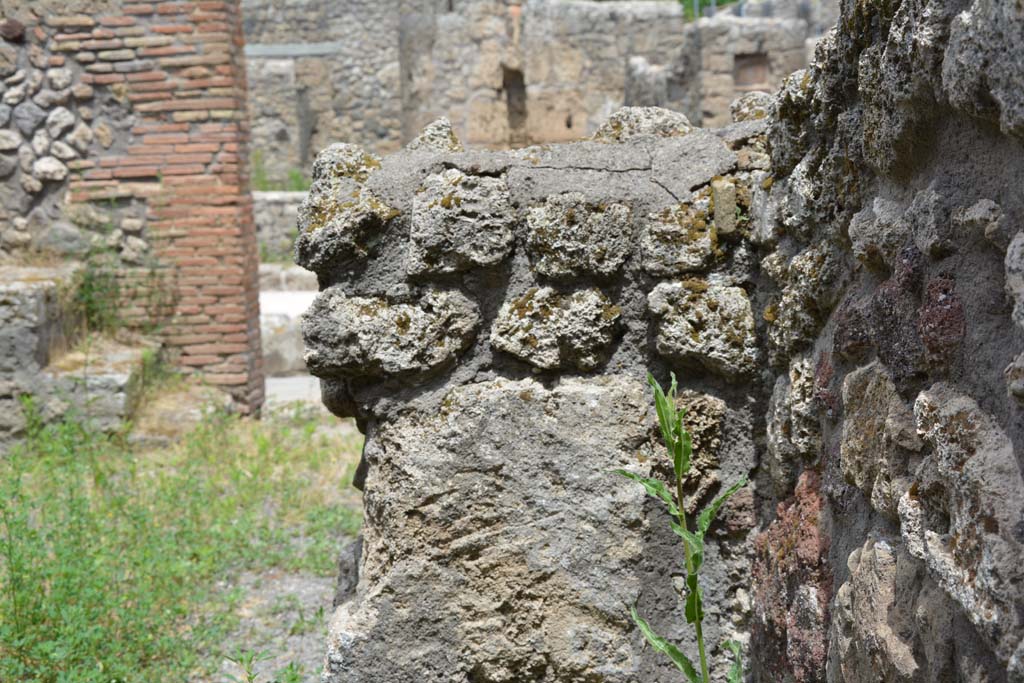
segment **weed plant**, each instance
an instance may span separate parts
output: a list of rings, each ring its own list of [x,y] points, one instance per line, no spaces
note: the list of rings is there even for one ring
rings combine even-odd
[[[274,568],[332,576],[340,535],[354,535],[361,521],[357,503],[338,492],[351,475],[359,446],[358,435],[328,437],[318,433],[318,420],[299,413],[258,422],[212,412],[173,448],[145,452],[133,450],[121,438],[102,435],[75,418],[44,426],[30,400],[25,402],[29,422],[27,439],[0,461],[0,680],[27,683],[161,683],[190,681],[219,665],[217,645],[232,628],[238,594],[216,586],[240,572]]]
[[[650,495],[668,507],[671,528],[682,540],[686,569],[685,616],[687,623],[694,627],[698,650],[699,664],[695,665],[690,658],[675,645],[657,634],[639,614],[635,606],[631,607],[631,617],[650,645],[656,650],[668,656],[690,683],[710,683],[703,629],[704,601],[698,575],[704,565],[704,542],[705,536],[717,514],[728,498],[747,483],[746,477],[727,489],[697,516],[692,527],[687,516],[682,484],[690,470],[692,455],[692,438],[685,425],[686,409],[676,407],[677,382],[674,373],[671,378],[671,385],[667,395],[653,376],[649,374],[648,381],[654,392],[655,406],[662,438],[672,463],[674,478],[674,490],[670,490],[660,479],[646,478],[626,470],[614,470],[618,474],[641,484]],[[726,641],[722,644],[733,653],[734,661],[726,677],[728,683],[742,683],[742,664],[739,644],[733,641]]]

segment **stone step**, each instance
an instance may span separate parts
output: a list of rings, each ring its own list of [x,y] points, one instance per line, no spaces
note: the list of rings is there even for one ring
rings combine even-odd
[[[259,282],[261,292],[268,291],[315,291],[319,288],[316,274],[297,265],[270,263],[260,263],[259,268]]]
[[[316,296],[317,291],[261,291],[259,297],[260,303],[261,337],[264,373],[268,377],[304,374],[308,372],[303,358],[304,346],[300,326],[301,316],[310,306]]]
[[[0,266],[0,378],[9,382],[21,383],[29,380],[51,361],[52,357],[71,345],[76,327],[69,318],[69,312],[61,296],[76,270],[73,265],[56,267],[36,267]]]
[[[19,397],[23,395],[36,395],[41,393],[41,370],[56,356],[73,343],[77,325],[73,325],[63,294],[75,271],[75,266],[67,264],[56,267],[0,266],[0,453],[4,450],[6,442],[25,431],[26,421]]]
[[[146,382],[161,362],[161,346],[159,342],[143,338],[121,340],[103,337],[87,339],[52,362],[41,374],[41,384],[46,396],[48,414],[56,416],[72,412],[88,420],[98,429],[109,432],[118,430],[133,417]]]

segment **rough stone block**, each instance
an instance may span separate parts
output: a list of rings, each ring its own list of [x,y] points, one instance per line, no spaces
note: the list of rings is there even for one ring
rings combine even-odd
[[[667,358],[700,365],[710,371],[730,379],[737,380],[754,372],[758,358],[754,323],[749,298],[742,288],[710,284],[702,280],[681,281],[658,284],[648,296],[648,308],[656,321],[656,346],[658,353]]]
[[[709,192],[698,192],[693,200],[648,216],[640,240],[643,268],[653,275],[673,275],[704,270],[719,252],[717,226],[710,214],[710,201]]]
[[[307,347],[305,361],[311,373],[321,377],[369,376],[376,377],[422,373],[451,363],[474,339],[479,320],[475,305],[459,293],[439,291],[429,293],[415,303],[400,303],[377,297],[349,297],[337,289],[328,289],[319,294],[303,319],[303,334]]]
[[[468,175],[456,169],[448,169],[442,173],[430,176],[425,180],[423,190],[417,193],[413,202],[407,270],[410,274],[450,273],[498,264],[506,258],[512,249],[514,235],[513,230],[515,219],[508,201],[508,189],[503,178]]]
[[[582,370],[592,370],[606,357],[608,348],[612,341],[620,311],[599,289],[580,290],[566,295],[548,287],[530,289],[523,295],[503,304],[491,332],[491,341],[495,348],[513,355],[535,366],[546,370],[575,367]]]
[[[609,683],[636,681],[635,662],[641,646],[622,607],[635,601],[643,581],[640,560],[648,550],[631,529],[642,523],[643,491],[638,487],[609,486],[608,469],[635,466],[635,445],[646,438],[647,402],[641,382],[620,375],[593,379],[566,378],[552,390],[535,381],[501,379],[452,388],[437,413],[408,412],[388,423],[365,450],[367,505],[378,512],[366,518],[358,588],[338,609],[330,622],[325,680],[358,683],[420,680],[425,672],[442,680],[563,681],[585,680],[596,672]],[[514,522],[501,521],[509,510],[516,510]],[[586,429],[566,430],[568,424],[589,425]],[[395,643],[412,641],[416,647],[396,647]],[[422,628],[425,614],[431,615],[429,629]]]
[[[633,228],[630,208],[622,203],[588,204],[581,193],[566,193],[549,197],[543,206],[531,208],[527,215],[528,232],[527,247],[535,271],[547,277],[555,279],[573,279],[583,275],[608,277],[617,272],[629,256],[633,240]]]

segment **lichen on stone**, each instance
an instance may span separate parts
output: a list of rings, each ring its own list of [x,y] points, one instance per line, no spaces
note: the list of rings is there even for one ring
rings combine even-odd
[[[619,270],[628,257],[632,244],[633,231],[630,207],[621,203],[593,204],[586,202],[582,194],[573,192],[549,196],[543,205],[531,208],[527,214],[527,248],[534,270],[548,277],[558,279],[574,278],[583,275],[610,276]]]
[[[406,149],[412,151],[451,152],[460,152],[464,149],[462,144],[456,135],[449,119],[444,116],[427,125],[420,134],[406,145]]]
[[[706,188],[694,193],[692,200],[672,208],[668,208],[648,216],[641,234],[640,245],[644,270],[654,275],[673,275],[700,271],[708,267],[719,253],[717,228],[714,219],[714,207],[710,189]]]
[[[684,114],[657,107],[622,107],[609,117],[597,130],[592,137],[593,141],[609,143],[620,143],[641,136],[647,136],[663,138],[678,137],[685,135],[694,129]]]
[[[534,288],[503,304],[491,332],[491,342],[495,348],[515,356],[541,369],[574,368],[581,370],[592,370],[606,359],[621,312],[599,289],[585,289],[565,294],[549,287]]]
[[[710,284],[702,280],[693,280],[661,283],[654,288],[648,296],[648,309],[655,319],[657,352],[666,358],[698,364],[710,371],[732,380],[737,380],[755,371],[758,356],[754,322],[749,298],[743,288]]]
[[[441,173],[428,176],[422,188],[414,197],[407,265],[409,274],[450,273],[499,264],[512,250],[514,216],[509,203],[507,186],[503,178],[467,174],[457,169],[447,169]]]
[[[374,377],[412,375],[445,366],[470,344],[475,335],[479,317],[476,305],[456,291],[431,291],[418,300],[409,302],[392,301],[385,297],[366,297],[348,296],[335,287],[320,293],[303,319],[302,328],[307,349],[305,361],[311,373],[320,377]]]

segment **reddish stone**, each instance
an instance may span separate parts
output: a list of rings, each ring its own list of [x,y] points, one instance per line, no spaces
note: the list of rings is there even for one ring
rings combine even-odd
[[[0,23],[0,37],[9,42],[15,43],[19,43],[23,42],[25,33],[25,25],[13,18],[9,18]]]
[[[927,285],[923,304],[920,310],[918,323],[920,335],[927,351],[927,360],[932,367],[943,367],[948,365],[960,347],[966,331],[965,315],[962,302],[955,290],[955,282],[950,277],[939,277],[930,281]]]
[[[819,474],[806,470],[800,477],[792,498],[778,506],[776,519],[756,538],[753,577],[755,616],[752,632],[751,655],[757,659],[768,680],[790,680],[796,683],[824,683],[832,580],[828,564],[829,539],[822,525],[823,500]]]
[[[814,396],[826,409],[829,417],[834,417],[838,410],[839,399],[836,392],[832,388],[832,382],[835,372],[830,353],[823,351],[818,357],[815,369],[814,390]]]

